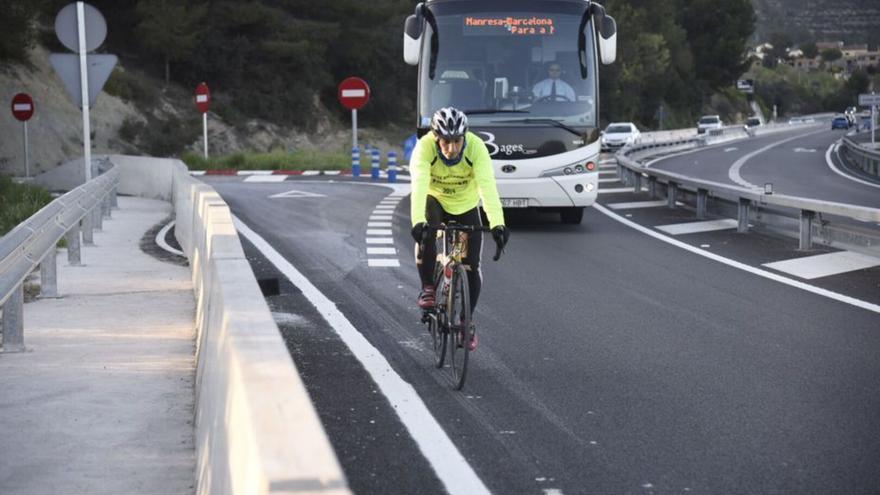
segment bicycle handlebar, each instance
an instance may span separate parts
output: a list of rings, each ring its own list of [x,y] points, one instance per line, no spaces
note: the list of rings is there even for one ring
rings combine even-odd
[[[451,222],[448,224],[442,223],[434,226],[428,225],[425,230],[427,232],[434,232],[442,230],[453,232],[466,232],[470,233],[475,232],[491,232],[492,229],[488,227],[480,225],[472,225],[460,224],[456,222]],[[498,261],[503,253],[503,248],[496,243],[496,250],[492,261]]]

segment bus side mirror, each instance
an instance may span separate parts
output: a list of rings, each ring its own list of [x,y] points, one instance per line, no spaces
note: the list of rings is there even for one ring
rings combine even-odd
[[[590,13],[592,14],[597,33],[598,42],[598,46],[601,62],[605,65],[613,63],[616,59],[616,36],[617,32],[616,23],[612,16],[607,15],[603,6],[597,3],[592,3]]]
[[[423,4],[419,3],[415,9],[415,13],[407,17],[405,24],[403,53],[405,62],[410,65],[418,65],[420,60],[421,46],[421,38],[424,31],[424,25],[425,21],[423,13]]]
[[[404,61],[410,65],[418,65],[420,58],[420,52],[422,28],[415,15],[410,15],[406,20],[404,34],[404,41],[403,51]]]
[[[604,65],[608,65],[614,63],[616,59],[616,51],[617,45],[616,40],[617,34],[616,21],[610,16],[606,15],[602,17],[599,32],[598,41],[601,61]]]

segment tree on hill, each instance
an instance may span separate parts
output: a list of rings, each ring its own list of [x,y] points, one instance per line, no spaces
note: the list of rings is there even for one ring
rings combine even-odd
[[[201,27],[207,10],[206,4],[191,1],[153,0],[143,0],[137,3],[136,14],[139,21],[135,29],[139,43],[147,52],[162,57],[164,65],[165,83],[170,83],[170,67],[173,62],[185,61],[191,57],[203,34]]]
[[[828,49],[822,50],[821,55],[822,59],[827,62],[833,62],[840,59],[843,55],[840,49],[834,48],[830,48]]]
[[[811,59],[815,58],[819,54],[818,49],[814,41],[809,43],[806,43],[801,45],[800,47],[805,57]]]
[[[746,58],[746,41],[753,32],[756,20],[755,12],[749,0],[686,0],[680,11],[680,23],[687,33],[687,37],[694,59],[696,76],[707,84],[709,89],[714,90],[729,86],[748,68],[749,62]]]
[[[35,20],[39,9],[35,2],[28,0],[6,0],[2,15],[0,15],[0,64],[5,64],[11,62],[27,62],[27,49],[33,46],[36,36],[36,27]]]

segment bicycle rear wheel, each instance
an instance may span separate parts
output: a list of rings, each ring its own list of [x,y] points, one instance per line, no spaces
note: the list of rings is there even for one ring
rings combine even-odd
[[[472,332],[469,288],[466,271],[463,265],[458,264],[453,275],[446,311],[446,317],[449,331],[449,350],[453,379],[453,386],[457,391],[463,388],[467,374],[468,359],[470,354],[469,347]]]

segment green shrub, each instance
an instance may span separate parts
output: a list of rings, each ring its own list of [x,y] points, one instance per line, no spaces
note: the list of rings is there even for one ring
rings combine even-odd
[[[15,227],[38,211],[44,206],[52,201],[50,193],[42,187],[24,184],[16,184],[8,177],[0,176],[0,235],[4,235]]]
[[[142,75],[135,74],[117,67],[112,73],[105,85],[103,89],[109,94],[120,98],[127,102],[133,103],[140,108],[152,108],[158,105],[159,97],[159,90],[157,85],[153,82],[148,80]]]

